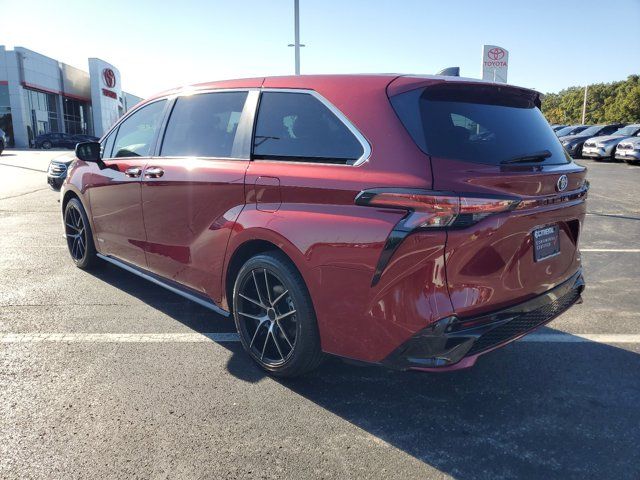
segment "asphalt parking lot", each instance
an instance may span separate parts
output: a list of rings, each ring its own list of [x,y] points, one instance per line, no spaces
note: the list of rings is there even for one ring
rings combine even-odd
[[[501,478],[640,478],[640,167],[584,160],[592,187],[581,245],[587,285],[583,301],[538,333],[480,359],[474,369],[450,374],[405,373],[350,365],[331,358],[314,374],[292,381],[279,381],[266,376],[252,364],[233,335],[233,322],[110,265],[92,274],[78,270],[69,262],[60,225],[58,195],[47,188],[44,170],[54,152],[6,151],[0,159],[0,478],[402,478],[496,479]]]

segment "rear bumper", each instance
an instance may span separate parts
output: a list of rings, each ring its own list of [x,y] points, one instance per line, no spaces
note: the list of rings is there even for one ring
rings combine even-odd
[[[579,301],[585,285],[581,270],[578,270],[572,277],[556,287],[532,299],[509,308],[476,317],[460,318],[453,316],[442,319],[416,334],[397,349],[382,362],[386,366],[403,370],[441,371],[462,369],[473,366],[479,356],[507,344],[548,323]]]

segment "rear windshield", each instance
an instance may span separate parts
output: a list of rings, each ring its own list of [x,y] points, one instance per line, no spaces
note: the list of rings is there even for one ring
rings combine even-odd
[[[391,102],[400,119],[418,146],[426,153],[438,157],[488,164],[498,164],[544,152],[543,158],[537,159],[536,164],[564,164],[570,162],[557,137],[536,105],[536,99],[531,93],[517,89],[492,86],[479,86],[443,85],[410,91],[391,98]]]

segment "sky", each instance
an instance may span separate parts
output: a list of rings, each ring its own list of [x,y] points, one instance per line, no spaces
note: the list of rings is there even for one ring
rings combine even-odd
[[[546,93],[577,85],[622,80],[631,74],[640,74],[640,0],[510,0],[300,0],[301,43],[307,44],[301,51],[301,74],[392,72],[430,74],[449,66],[460,66],[462,76],[481,77],[481,45],[492,43],[510,51],[509,83],[533,88]],[[143,97],[175,86],[221,79],[292,74],[294,70],[294,51],[286,45],[293,42],[293,0],[175,0],[171,1],[101,0],[28,1],[1,0],[3,21],[0,30],[0,44],[9,47],[22,46],[88,71],[88,57],[99,57],[120,69],[124,90]]]

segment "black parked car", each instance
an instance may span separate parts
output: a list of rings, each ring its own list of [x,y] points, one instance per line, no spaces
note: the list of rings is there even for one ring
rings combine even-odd
[[[75,153],[71,152],[69,153],[65,153],[54,158],[50,162],[47,173],[47,182],[52,189],[56,191],[59,191],[63,182],[66,177],[69,166],[75,159]]]
[[[2,153],[6,147],[8,142],[6,141],[8,140],[5,133],[1,128],[0,130],[0,154],[2,154]]]
[[[75,135],[63,133],[46,133],[36,137],[34,143],[35,148],[49,149],[54,148],[63,148],[74,149],[77,143],[80,143],[90,141],[96,141],[100,140],[96,137],[88,135]]]
[[[582,151],[585,141],[593,137],[609,135],[616,131],[625,124],[616,123],[615,124],[595,125],[589,127],[577,134],[559,137],[561,142],[571,157],[576,158],[580,158],[582,154]]]

